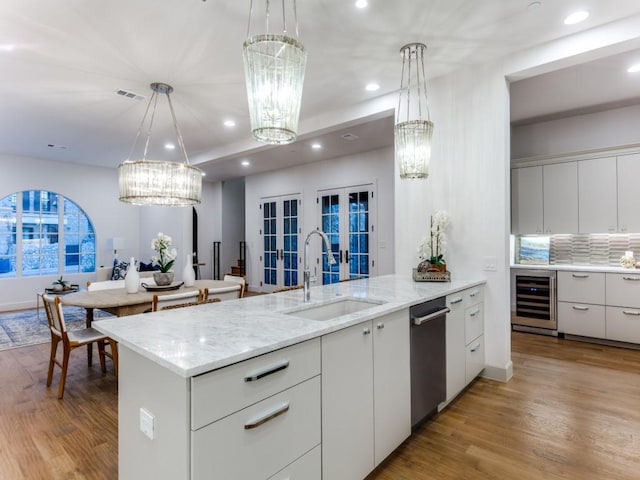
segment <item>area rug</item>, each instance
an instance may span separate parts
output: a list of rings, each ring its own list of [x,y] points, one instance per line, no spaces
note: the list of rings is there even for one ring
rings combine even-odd
[[[40,307],[38,316],[36,309],[24,310],[16,312],[0,313],[0,351],[3,350],[23,346],[49,342],[51,338],[44,309]],[[85,327],[86,312],[84,308],[78,307],[64,307],[64,313],[65,321],[68,330],[76,330]]]

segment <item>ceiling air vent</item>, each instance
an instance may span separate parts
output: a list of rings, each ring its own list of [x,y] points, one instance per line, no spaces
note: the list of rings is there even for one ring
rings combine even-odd
[[[346,134],[341,135],[342,138],[346,140],[354,140],[359,138],[359,137],[353,134],[349,133],[344,133]]]
[[[122,89],[120,89],[116,91],[117,94],[124,97],[133,99],[138,100],[142,100],[146,97],[133,92],[132,92]]]

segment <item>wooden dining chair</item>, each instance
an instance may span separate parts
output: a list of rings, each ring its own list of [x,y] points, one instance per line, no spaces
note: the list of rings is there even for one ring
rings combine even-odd
[[[228,275],[224,275],[223,281],[228,282],[232,282],[241,285],[241,288],[239,293],[238,298],[243,298],[246,285],[245,277],[233,275],[226,274]]]
[[[61,301],[58,296],[43,294],[42,298],[51,334],[51,351],[46,384],[49,388],[52,382],[54,365],[58,365],[61,369],[58,391],[58,399],[63,399],[70,354],[73,349],[93,343],[97,344],[99,353],[102,372],[106,374],[106,366],[105,357],[110,357],[113,361],[115,376],[118,372],[118,358],[116,342],[93,328],[86,328],[78,330],[68,331],[66,327]],[[61,341],[63,348],[61,362],[57,357],[57,348]],[[105,351],[105,343],[109,343],[110,352]]]
[[[170,308],[177,308],[195,305],[197,305],[199,300],[203,299],[203,293],[199,290],[192,290],[183,292],[171,294],[166,294],[160,295],[156,294],[153,296],[152,309],[153,312],[163,310]]]

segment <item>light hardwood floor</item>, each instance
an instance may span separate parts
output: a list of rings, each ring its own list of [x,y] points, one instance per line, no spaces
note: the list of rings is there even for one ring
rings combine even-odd
[[[514,378],[507,384],[479,379],[453,404],[421,428],[366,480],[488,479],[499,480],[557,479],[640,480],[640,352],[514,332],[513,337]],[[74,351],[63,401],[56,400],[57,372],[51,390],[45,387],[48,344],[0,352],[0,479],[22,480],[65,479],[113,480],[117,478],[117,384],[110,365],[107,374],[103,376],[97,364],[87,370],[85,354]]]

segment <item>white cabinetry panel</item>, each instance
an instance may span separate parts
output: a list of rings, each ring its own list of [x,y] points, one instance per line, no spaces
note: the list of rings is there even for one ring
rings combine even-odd
[[[312,450],[296,461],[267,480],[321,480],[321,446],[317,446]]]
[[[614,233],[618,230],[617,221],[617,190],[616,157],[606,157],[589,160],[582,160],[578,162],[578,187],[579,209],[579,233]]]
[[[606,305],[635,308],[640,308],[640,274],[625,274],[606,273]]]
[[[629,232],[640,232],[640,210],[638,207],[640,204],[640,190],[638,187],[638,180],[640,177],[640,154],[634,154],[630,155],[621,155],[617,157],[618,218],[619,231],[624,233]]]
[[[543,200],[544,224],[544,234],[574,233],[578,232],[578,191],[577,162],[567,162],[543,166],[543,187],[544,196]]]
[[[610,340],[635,343],[640,343],[640,310],[628,308],[612,307],[607,306],[606,311],[607,318],[606,333],[606,338]]]
[[[557,273],[558,277],[557,289],[558,293],[558,300],[562,302],[572,302],[605,305],[605,273],[560,271]]]
[[[575,335],[598,338],[605,338],[606,333],[605,322],[605,308],[603,305],[581,304],[565,302],[558,302],[558,331],[568,334]]]
[[[512,233],[519,234],[543,233],[543,195],[542,166],[529,167],[512,169],[511,174],[512,202]]]

